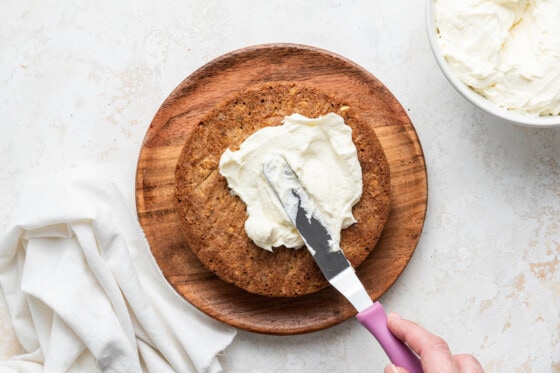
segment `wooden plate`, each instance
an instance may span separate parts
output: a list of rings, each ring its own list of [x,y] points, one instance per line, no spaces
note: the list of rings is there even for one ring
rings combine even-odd
[[[187,137],[204,114],[214,105],[237,91],[259,83],[284,80],[297,81],[330,91],[349,102],[365,116],[370,116],[377,123],[374,129],[385,151],[391,169],[391,204],[389,220],[376,248],[356,271],[373,300],[378,299],[395,281],[405,268],[415,249],[423,227],[427,204],[427,178],[423,153],[415,130],[405,111],[388,89],[370,73],[354,63],[338,55],[312,47],[289,44],[274,44],[249,47],[229,53],[210,62],[196,71],[182,82],[163,103],[149,127],[139,155],[136,179],[136,201],[139,220],[144,230],[153,254],[165,277],[178,293],[203,312],[230,325],[253,332],[282,335],[310,332],[332,326],[353,316],[357,313],[342,296],[330,287],[313,294],[296,298],[277,298],[254,295],[222,281],[204,267],[188,247],[182,235],[174,202],[175,184],[174,174],[179,154]]]

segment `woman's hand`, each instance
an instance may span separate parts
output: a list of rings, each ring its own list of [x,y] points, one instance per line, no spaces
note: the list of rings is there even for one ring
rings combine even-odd
[[[476,358],[472,355],[466,354],[453,355],[446,341],[428,331],[421,326],[411,321],[405,319],[394,313],[388,314],[388,326],[390,330],[397,338],[406,343],[414,352],[420,356],[422,367],[425,373],[483,373],[482,367]],[[384,373],[408,373],[406,369],[390,364],[385,368]]]

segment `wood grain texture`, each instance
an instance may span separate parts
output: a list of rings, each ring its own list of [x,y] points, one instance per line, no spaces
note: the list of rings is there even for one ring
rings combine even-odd
[[[362,116],[368,118],[382,145],[391,169],[391,205],[389,219],[378,244],[370,256],[356,270],[372,299],[376,300],[392,285],[405,268],[414,252],[423,227],[427,204],[427,177],[423,153],[416,132],[405,111],[388,89],[369,72],[341,56],[316,48],[290,44],[275,44],[254,46],[235,51],[218,58],[197,70],[182,82],[163,103],[148,129],[138,160],[136,180],[136,200],[138,216],[151,247],[152,252],[166,279],[185,299],[207,314],[230,325],[253,332],[282,335],[311,332],[335,325],[355,315],[356,311],[337,291],[330,287],[313,294],[295,298],[277,298],[254,295],[222,281],[204,267],[190,250],[183,237],[174,203],[175,185],[174,173],[183,145],[193,128],[210,108],[237,91],[262,82],[285,81],[296,81],[332,92],[358,109]]]

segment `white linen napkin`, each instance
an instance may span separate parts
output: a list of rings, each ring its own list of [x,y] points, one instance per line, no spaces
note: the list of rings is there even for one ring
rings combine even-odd
[[[201,313],[180,297],[167,282],[157,266],[135,215],[124,201],[123,196],[114,183],[101,173],[92,169],[76,167],[48,177],[31,181],[23,189],[12,215],[7,230],[0,240],[0,282],[16,335],[26,352],[0,364],[0,371],[47,372],[164,372],[221,371],[216,355],[232,342],[236,330]]]

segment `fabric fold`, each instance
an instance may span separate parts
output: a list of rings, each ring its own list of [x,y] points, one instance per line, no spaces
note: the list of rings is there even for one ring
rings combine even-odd
[[[0,240],[0,282],[16,334],[26,353],[0,363],[0,370],[60,372],[67,371],[141,372],[146,371],[216,372],[222,370],[215,356],[230,344],[236,334],[234,329],[206,316],[182,299],[166,281],[152,256],[146,239],[134,214],[124,201],[123,195],[112,181],[92,168],[76,167],[66,171],[29,182],[22,191],[10,220],[10,225]]]

